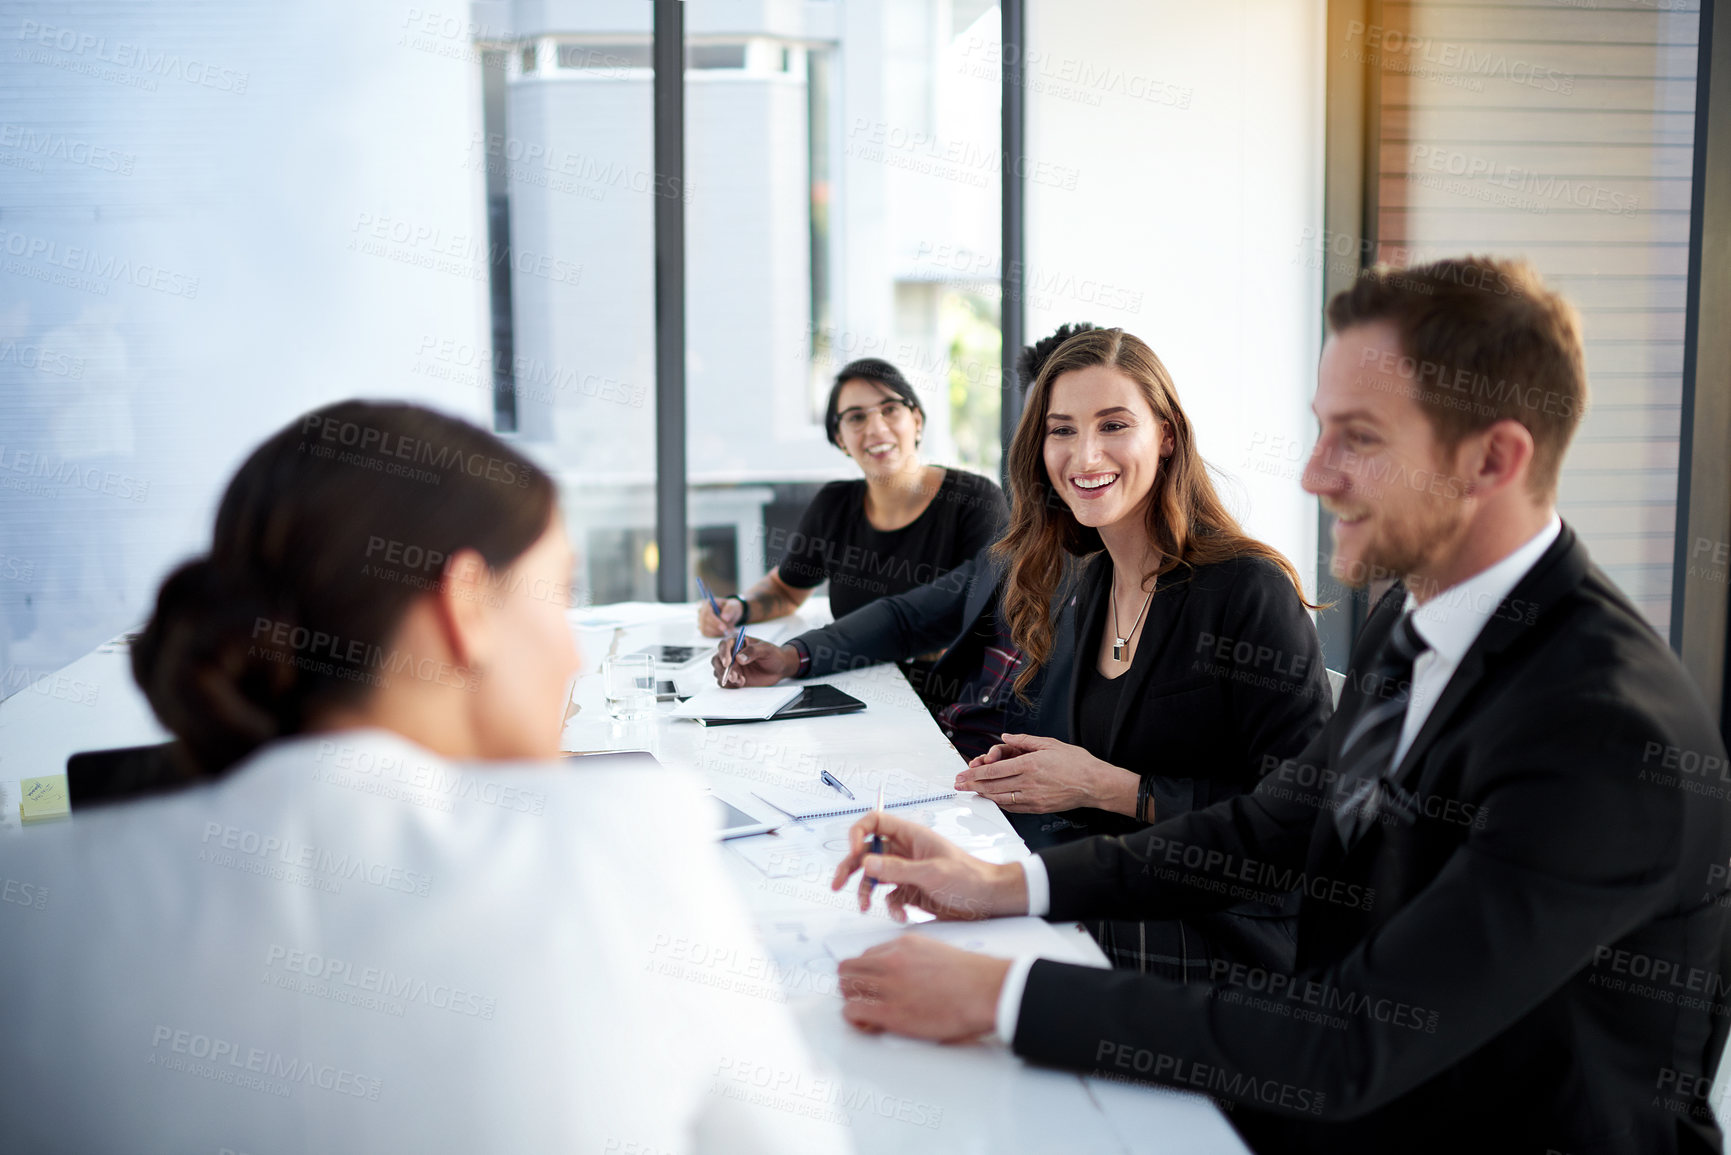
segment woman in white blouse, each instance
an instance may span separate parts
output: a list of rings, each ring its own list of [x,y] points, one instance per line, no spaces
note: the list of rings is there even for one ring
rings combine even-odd
[[[691,775],[657,768],[555,766],[564,692],[579,662],[564,616],[572,560],[549,479],[505,443],[465,423],[411,406],[345,402],[305,416],[260,446],[229,485],[209,552],[172,573],[132,654],[136,678],[184,756],[189,789],[24,832],[0,845],[0,876],[29,885],[33,901],[0,911],[0,1132],[9,1147],[36,1152],[630,1151],[648,1153],[847,1150],[838,1113],[790,1110],[762,1087],[820,1084],[778,991],[727,983],[763,951],[723,873],[705,800]]]

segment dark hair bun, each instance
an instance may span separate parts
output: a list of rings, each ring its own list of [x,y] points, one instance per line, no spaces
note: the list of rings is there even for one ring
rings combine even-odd
[[[273,626],[283,615],[263,597],[224,574],[206,557],[183,564],[162,585],[153,616],[130,650],[134,676],[163,725],[176,734],[198,768],[226,767],[266,741],[293,732],[297,725],[295,656],[271,645]]]
[[[1022,349],[1018,355],[1016,365],[1019,389],[1024,393],[1037,378],[1046,361],[1055,350],[1071,337],[1079,333],[1097,330],[1100,326],[1085,322],[1063,324],[1053,333]]]
[[[494,573],[501,572],[546,532],[556,509],[553,482],[515,448],[467,422],[406,403],[345,401],[303,415],[260,445],[237,471],[218,506],[210,552],[174,570],[159,593],[154,615],[133,649],[134,676],[163,724],[181,739],[181,749],[202,776],[215,778],[266,741],[300,732],[328,712],[356,706],[394,674],[414,668],[390,644],[413,603],[441,588],[444,563],[464,550],[474,550]]]

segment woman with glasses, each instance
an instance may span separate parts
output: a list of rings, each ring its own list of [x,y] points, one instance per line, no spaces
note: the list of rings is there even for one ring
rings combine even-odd
[[[808,507],[779,564],[743,594],[725,599],[719,618],[705,601],[699,605],[699,626],[705,634],[716,637],[737,626],[794,612],[821,582],[829,580],[831,611],[838,618],[877,599],[927,584],[962,563],[996,538],[1008,515],[1003,494],[992,481],[964,471],[925,464],[918,452],[926,416],[917,396],[902,374],[886,360],[867,358],[851,362],[839,372],[829,395],[825,422],[829,440],[859,465],[863,478],[827,484]]]

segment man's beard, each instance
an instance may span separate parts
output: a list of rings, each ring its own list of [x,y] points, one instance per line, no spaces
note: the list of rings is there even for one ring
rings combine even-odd
[[[1458,500],[1427,495],[1426,502],[1402,518],[1379,516],[1374,534],[1350,563],[1342,568],[1338,554],[1331,560],[1330,573],[1349,588],[1363,588],[1375,581],[1403,578],[1432,567],[1434,560],[1451,550],[1468,515],[1466,504]]]

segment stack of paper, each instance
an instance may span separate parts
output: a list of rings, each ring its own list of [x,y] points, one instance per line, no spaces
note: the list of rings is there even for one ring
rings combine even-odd
[[[906,926],[875,926],[837,932],[826,937],[825,946],[837,961],[855,957],[872,947],[891,941],[905,933],[923,934],[961,949],[1007,959],[1029,956],[1101,968],[1109,966],[1097,952],[1089,951],[1078,937],[1061,932],[1041,918],[1024,916],[971,921],[929,921]]]
[[[846,846],[852,818],[843,817],[809,826],[785,826],[776,832],[732,840],[727,846],[770,878],[798,877],[827,879],[842,858],[842,851],[834,848]]]

